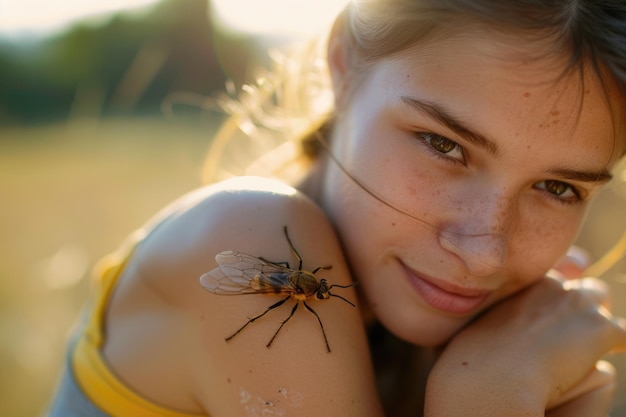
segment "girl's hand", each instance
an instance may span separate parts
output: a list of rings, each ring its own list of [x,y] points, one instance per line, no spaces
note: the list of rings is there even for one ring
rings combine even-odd
[[[467,416],[544,416],[546,411],[573,401],[572,397],[582,399],[585,395],[594,396],[593,391],[601,388],[586,381],[599,359],[608,352],[626,349],[626,329],[622,319],[614,318],[607,309],[608,298],[606,285],[601,281],[593,279],[563,281],[545,277],[537,283],[496,305],[452,339],[433,368],[427,389],[426,410],[428,416],[462,415]],[[467,410],[467,404],[481,404],[473,410]],[[581,394],[572,396],[577,388]]]
[[[616,382],[615,370],[610,363],[603,361],[599,361],[591,372],[578,384],[567,392],[562,399],[567,401],[546,413],[546,417],[606,417],[611,409]]]
[[[555,266],[553,270],[559,275],[567,279],[582,278],[586,270],[591,264],[591,259],[589,254],[583,249],[576,246],[572,246],[561,260]]]

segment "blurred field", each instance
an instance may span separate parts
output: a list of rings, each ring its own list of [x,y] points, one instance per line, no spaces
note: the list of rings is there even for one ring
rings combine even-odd
[[[88,271],[93,262],[119,245],[129,232],[138,227],[163,205],[200,184],[200,168],[213,132],[210,126],[157,119],[107,122],[78,121],[71,124],[24,130],[0,130],[0,373],[0,417],[27,417],[39,415],[49,398],[61,366],[68,333],[86,299],[89,289]]]
[[[89,291],[88,270],[94,261],[117,246],[125,236],[166,203],[200,184],[200,168],[213,132],[213,125],[160,120],[85,121],[47,127],[16,130],[0,129],[0,388],[0,416],[23,417],[38,416],[48,402],[62,364],[67,336]],[[620,181],[605,192],[593,208],[580,238],[581,243],[597,257],[607,250],[626,229],[626,185]],[[604,276],[615,290],[615,306],[620,314],[626,315],[626,263],[623,259]],[[621,369],[620,388],[613,417],[626,417],[626,360],[621,358],[610,358]]]

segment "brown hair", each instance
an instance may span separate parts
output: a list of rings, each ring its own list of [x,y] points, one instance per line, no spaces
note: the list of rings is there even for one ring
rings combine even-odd
[[[572,65],[580,64],[583,59],[588,59],[597,67],[606,67],[622,90],[626,89],[626,3],[622,0],[516,0],[512,1],[496,0],[354,0],[347,7],[346,16],[354,50],[359,57],[371,61],[404,50],[426,36],[464,21],[481,23],[504,32],[520,32],[532,38],[553,40],[553,51],[560,53],[569,51]]]
[[[356,72],[365,73],[363,69],[379,60],[399,53],[419,43],[448,33],[468,24],[481,24],[505,36],[513,34],[545,46],[542,53],[559,57],[570,57],[563,73],[580,71],[582,76],[583,65],[590,65],[598,76],[613,114],[616,135],[624,135],[624,129],[617,129],[626,125],[626,0],[350,0],[342,15],[351,68]],[[236,113],[215,142],[217,147],[223,146],[223,137],[233,136],[237,126],[245,125],[248,131],[243,135],[248,142],[243,146],[237,140],[232,144],[233,148],[250,148],[259,138],[270,137],[276,139],[272,144],[285,142],[287,152],[279,152],[261,157],[262,162],[289,159],[287,165],[306,165],[319,154],[319,138],[328,139],[336,109],[332,109],[332,100],[326,100],[326,107],[315,106],[311,104],[330,89],[330,84],[319,80],[327,76],[324,66],[319,64],[324,53],[318,45],[307,45],[307,53],[294,60],[279,59],[277,70],[262,76],[260,85],[246,85],[244,102],[254,102],[251,108]],[[211,151],[212,158],[208,168],[213,169],[219,158]],[[277,164],[279,175],[283,172],[284,160]],[[615,143],[626,143],[625,137],[615,138]],[[286,120],[278,129],[275,120]],[[247,134],[251,125],[255,128],[254,135]],[[266,115],[272,120],[271,126],[263,119]],[[265,175],[275,168],[260,172]],[[257,101],[248,99],[252,94]],[[608,97],[617,97],[617,101]]]
[[[460,0],[352,0],[343,13],[345,35],[348,42],[349,62],[355,73],[363,74],[368,66],[386,57],[400,53],[419,43],[454,31],[466,24],[481,24],[505,36],[520,35],[529,41],[543,45],[542,54],[568,58],[568,63],[563,70],[563,75],[578,71],[581,78],[581,91],[584,90],[583,66],[588,65],[594,70],[605,92],[608,104],[612,111],[616,135],[621,131],[622,138],[615,137],[615,143],[623,143],[622,152],[626,152],[626,137],[623,129],[617,129],[626,125],[626,3],[622,0]],[[315,158],[318,149],[315,145],[323,131],[313,131],[303,139],[303,150]],[[333,119],[329,119],[321,125],[326,132]],[[610,97],[617,97],[618,107]]]

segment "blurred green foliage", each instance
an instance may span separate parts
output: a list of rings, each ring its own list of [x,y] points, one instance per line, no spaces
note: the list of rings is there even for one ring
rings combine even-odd
[[[4,126],[55,122],[72,116],[84,114],[97,118],[113,115],[133,116],[158,114],[164,99],[171,93],[180,91],[207,94],[223,87],[225,76],[215,55],[214,38],[207,0],[162,0],[147,14],[140,18],[121,13],[100,26],[78,23],[69,30],[51,37],[38,40],[6,41],[0,42],[0,124]]]

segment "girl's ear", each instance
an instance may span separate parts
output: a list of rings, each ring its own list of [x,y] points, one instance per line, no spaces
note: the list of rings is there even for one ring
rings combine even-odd
[[[348,49],[348,41],[345,27],[346,13],[344,12],[339,15],[335,21],[331,30],[328,42],[327,58],[336,104],[346,98],[345,97],[349,82],[350,76]]]

